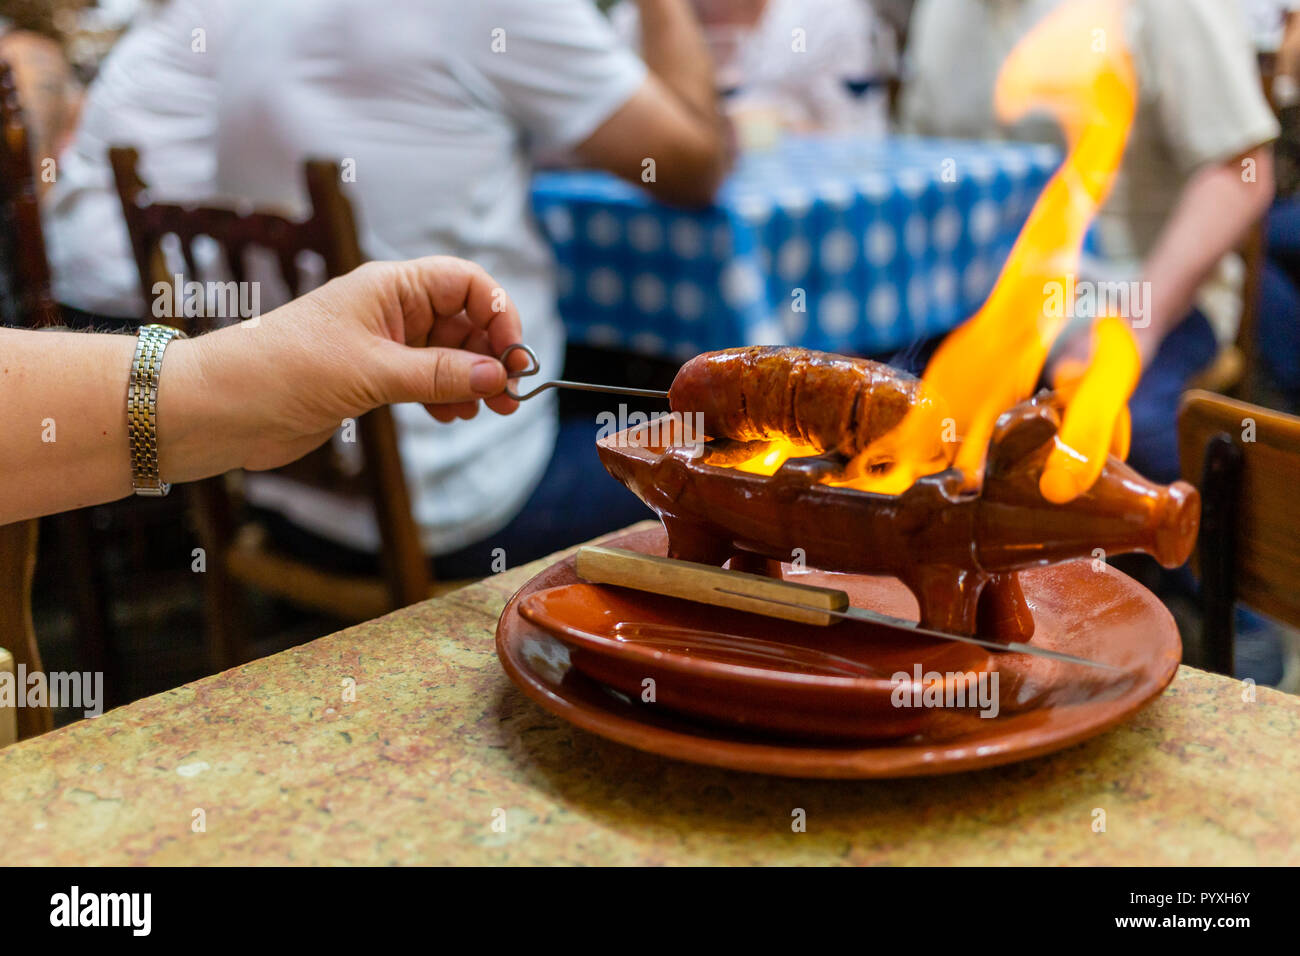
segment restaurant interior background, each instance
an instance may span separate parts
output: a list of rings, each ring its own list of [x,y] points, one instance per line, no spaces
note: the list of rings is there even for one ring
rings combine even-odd
[[[1062,160],[1057,139],[996,140],[975,136],[939,143],[898,137],[911,70],[920,69],[908,44],[908,3],[881,2],[873,7],[872,33],[856,38],[861,66],[829,68],[839,103],[793,122],[777,103],[749,102],[736,91],[747,63],[735,50],[752,39],[753,25],[739,27],[722,17],[710,32],[719,85],[731,99],[740,158],[716,204],[696,210],[664,205],[606,174],[571,169],[565,156],[546,157],[532,184],[532,212],[555,260],[558,303],[568,337],[565,378],[665,390],[683,361],[702,351],[747,343],[792,344],[883,359],[919,374],[943,334],[980,309],[1043,187]],[[353,619],[287,599],[284,587],[238,587],[229,605],[216,604],[193,565],[201,543],[189,494],[158,500],[133,499],[42,519],[34,590],[34,628],[50,671],[103,670],[109,706],[122,704],[339,630]],[[1223,1],[1239,9],[1257,48],[1260,87],[1281,123],[1277,149],[1275,217],[1250,228],[1225,273],[1242,295],[1240,332],[1218,338],[1218,354],[1184,386],[1205,388],[1273,409],[1297,413],[1300,312],[1264,315],[1262,309],[1298,305],[1295,237],[1288,246],[1275,238],[1296,200],[1296,82],[1278,68],[1281,27],[1258,3]],[[144,0],[4,0],[0,11],[13,25],[26,18],[62,51],[80,88],[87,88]],[[1244,608],[1236,614],[1236,674],[1295,693],[1300,691],[1300,642],[1293,627]],[[1201,605],[1192,589],[1160,590],[1178,623],[1188,660],[1205,663]],[[608,400],[577,392],[559,397],[564,420],[588,420],[593,441]],[[213,614],[235,619],[248,642],[235,652],[214,646]],[[1161,570],[1147,558],[1116,561],[1116,565],[1159,589]],[[609,13],[630,43],[636,36],[625,5]],[[555,550],[593,536],[556,526]],[[958,189],[947,190],[941,170],[947,161],[963,172]],[[790,290],[806,291],[807,309],[790,308]],[[831,184],[825,191],[803,189],[808,182]],[[56,725],[79,716],[61,709]],[[651,400],[630,408],[659,411]]]

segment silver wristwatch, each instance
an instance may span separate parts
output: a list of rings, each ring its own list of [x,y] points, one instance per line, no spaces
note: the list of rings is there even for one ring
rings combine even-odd
[[[179,330],[165,325],[151,324],[140,327],[130,374],[127,399],[127,418],[133,489],[136,495],[159,497],[167,495],[171,486],[161,480],[158,461],[157,424],[157,400],[161,369],[165,350],[171,339],[186,336]]]

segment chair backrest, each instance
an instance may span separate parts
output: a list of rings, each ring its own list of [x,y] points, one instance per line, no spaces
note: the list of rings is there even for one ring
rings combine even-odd
[[[0,255],[0,262],[5,266],[19,325],[32,328],[61,324],[60,313],[51,296],[49,267],[44,243],[35,178],[30,155],[29,137],[12,72],[8,64],[0,59],[0,223],[5,227],[0,238],[7,245]]]
[[[303,165],[312,208],[309,218],[296,221],[268,211],[245,211],[219,206],[184,205],[154,201],[138,172],[138,152],[131,147],[114,147],[109,154],[146,302],[159,281],[170,286],[175,278],[164,251],[166,237],[174,236],[178,241],[188,275],[197,280],[201,272],[195,250],[195,241],[204,236],[218,244],[235,282],[246,282],[247,253],[255,248],[274,253],[283,280],[292,297],[300,294],[299,257],[307,251],[323,258],[327,276],[334,279],[364,263],[351,206],[339,187],[340,173],[337,163],[311,159]],[[184,330],[195,335],[209,330],[213,317],[201,316]]]
[[[5,267],[18,325],[33,328],[59,324],[61,320],[50,293],[50,272],[46,256],[26,126],[10,66],[0,59],[0,241],[7,244],[0,261]],[[32,621],[31,593],[37,550],[38,522],[29,520],[0,527],[0,645],[12,662],[30,673],[42,669]],[[23,707],[10,714],[0,714],[0,746],[7,742],[12,724],[18,738],[30,737],[52,728],[52,712],[49,707]],[[24,692],[15,684],[16,693]]]
[[[1236,476],[1222,486],[1229,502],[1216,501],[1216,488],[1203,488],[1206,518],[1212,522],[1228,508],[1232,518],[1224,527],[1231,528],[1231,541],[1203,541],[1199,559],[1203,567],[1214,557],[1205,552],[1217,547],[1230,552],[1235,597],[1260,611],[1300,627],[1300,418],[1203,391],[1190,391],[1184,397],[1178,420],[1182,474],[1197,485],[1214,484],[1213,471],[1206,477],[1207,447],[1212,458],[1220,448],[1228,450]]]
[[[28,674],[41,671],[42,667],[32,622],[31,597],[37,550],[38,524],[36,519],[0,526],[0,644]],[[18,740],[37,735],[52,729],[52,713],[46,700],[43,707],[18,707],[15,715]],[[26,686],[15,682],[15,694],[25,694]]]
[[[300,290],[299,257],[308,251],[322,257],[328,278],[340,276],[364,262],[351,206],[340,187],[340,169],[335,162],[316,160],[305,162],[305,178],[313,209],[307,219],[295,220],[267,211],[243,211],[220,206],[197,206],[153,201],[137,170],[138,154],[132,147],[111,148],[110,158],[146,303],[157,282],[172,286],[175,279],[164,252],[168,235],[176,238],[189,276],[200,277],[194,241],[203,236],[217,244],[236,283],[246,281],[246,253],[257,248],[272,253],[289,293],[297,296]],[[364,415],[356,425],[363,464],[360,476],[348,475],[328,445],[284,472],[295,480],[344,493],[364,492],[372,501],[382,540],[385,569],[394,608],[427,598],[430,585],[429,569],[411,513],[392,414],[386,407]],[[214,320],[201,316],[193,321],[174,319],[191,335],[209,330]]]

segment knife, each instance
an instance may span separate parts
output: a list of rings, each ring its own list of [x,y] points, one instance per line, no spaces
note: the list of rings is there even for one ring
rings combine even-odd
[[[576,558],[577,576],[591,583],[610,584],[801,623],[828,626],[844,618],[906,629],[920,636],[970,644],[992,650],[1016,652],[1122,673],[1120,667],[1021,642],[998,642],[919,626],[916,622],[851,605],[847,594],[842,590],[802,584],[695,563],[602,546],[589,546],[579,549]]]

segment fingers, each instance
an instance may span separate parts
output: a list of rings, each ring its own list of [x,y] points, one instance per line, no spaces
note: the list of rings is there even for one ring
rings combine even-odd
[[[472,418],[483,400],[498,414],[510,414],[519,404],[502,393],[507,384],[506,369],[495,358],[522,339],[519,312],[498,282],[477,264],[452,257],[428,257],[404,262],[372,263],[355,271],[335,285],[332,293],[341,300],[331,303],[332,310],[365,314],[354,307],[358,301],[373,305],[366,327],[382,333],[375,350],[379,365],[367,375],[383,402],[418,402],[440,421]],[[508,359],[512,370],[523,370],[529,362],[524,354],[516,353]]]
[[[499,396],[506,384],[506,371],[499,361],[481,354],[460,349],[438,348],[412,348],[385,341],[377,350],[378,362],[377,376],[380,393],[385,403],[412,402],[428,405],[448,406],[446,413],[457,417],[467,404],[476,408],[479,400]]]
[[[521,341],[521,324],[518,311],[502,286],[477,264],[452,257],[428,257],[397,264],[403,284],[402,306],[404,314],[417,320],[407,326],[404,340],[410,345],[461,346],[493,356],[501,354],[507,346]]]
[[[474,418],[479,410],[479,404],[475,402],[458,402],[444,405],[434,404],[425,404],[425,408],[433,418],[442,423],[451,423],[458,420],[468,420]]]
[[[429,325],[423,336],[406,334],[408,344],[464,351],[496,358],[511,345],[521,342],[521,320],[514,303],[491,275],[475,263],[451,257],[428,257],[399,264],[405,275],[409,292],[403,299],[404,312],[410,307],[420,315],[428,317]],[[502,393],[507,383],[503,372],[489,395],[479,395],[494,412],[505,415],[515,411],[519,404]],[[477,404],[471,412],[468,408],[430,412],[443,421],[472,417],[477,410]],[[522,352],[515,352],[506,360],[512,372],[522,370],[530,363]]]

